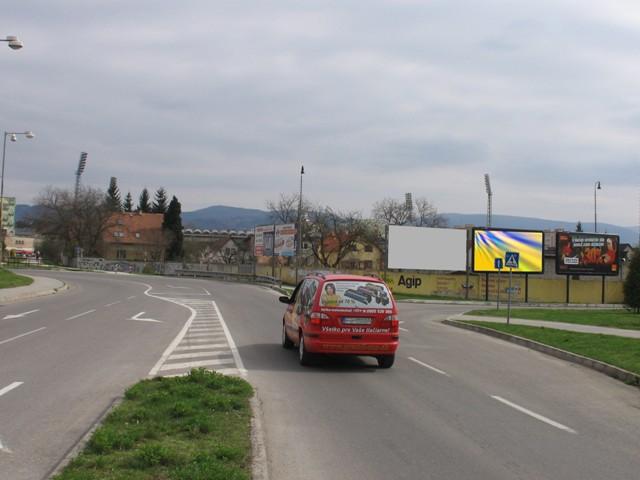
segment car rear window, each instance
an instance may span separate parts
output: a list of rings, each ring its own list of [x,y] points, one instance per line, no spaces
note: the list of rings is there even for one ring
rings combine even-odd
[[[385,284],[376,282],[356,281],[344,281],[330,281],[325,283],[322,288],[322,292],[320,298],[320,306],[325,307],[366,308],[392,308],[391,294]]]

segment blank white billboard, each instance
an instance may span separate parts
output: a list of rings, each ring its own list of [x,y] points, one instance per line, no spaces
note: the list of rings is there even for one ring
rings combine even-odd
[[[402,226],[393,226],[389,227],[388,246],[388,268],[394,269],[464,271],[466,267],[467,231],[463,229],[431,228]]]

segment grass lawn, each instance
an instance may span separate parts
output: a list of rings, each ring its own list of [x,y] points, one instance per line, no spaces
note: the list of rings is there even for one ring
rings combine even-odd
[[[627,329],[640,329],[640,314],[635,314],[625,310],[602,310],[598,309],[586,310],[552,309],[525,309],[517,308],[511,310],[511,314],[512,318],[562,322],[569,323]],[[507,312],[506,308],[499,310],[492,309],[490,310],[476,310],[466,313],[470,315],[489,316],[506,318]]]
[[[249,480],[251,476],[251,415],[249,400],[252,395],[252,387],[243,380],[199,369],[184,377],[157,378],[140,382],[126,391],[124,401],[110,413],[101,426],[97,429],[81,454],[69,464],[54,480],[144,480]]]
[[[565,331],[540,327],[534,327],[518,325],[507,325],[502,323],[465,321],[465,323],[472,323],[479,326],[485,326],[489,328],[529,339],[607,363],[635,373],[640,375],[640,339],[629,338],[598,334],[591,334]]]
[[[31,278],[15,274],[12,272],[4,269],[0,269],[0,288],[7,288],[30,285],[32,282],[33,284],[33,279]]]
[[[466,300],[462,297],[455,297],[432,295],[421,295],[415,294],[397,293],[393,293],[394,298],[397,300],[413,299],[420,300],[456,300],[454,301]]]

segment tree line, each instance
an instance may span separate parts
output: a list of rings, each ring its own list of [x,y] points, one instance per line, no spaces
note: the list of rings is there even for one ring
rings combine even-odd
[[[386,232],[389,225],[411,225],[421,227],[447,227],[447,220],[438,213],[437,209],[428,199],[421,197],[411,201],[386,198],[374,203],[372,219],[365,219],[359,211],[338,211],[330,207],[305,201],[300,202],[299,194],[293,194],[281,194],[277,200],[269,200],[266,204],[273,222],[283,224],[294,223],[300,225],[302,232],[302,243],[308,245],[315,259],[324,267],[335,268],[359,244],[372,245],[376,247],[386,256],[387,252]]]
[[[165,187],[157,188],[152,202],[147,187],[143,188],[139,198],[138,205],[134,207],[131,192],[122,201],[116,178],[112,176],[107,192],[91,187],[81,187],[76,191],[69,189],[46,187],[35,200],[35,213],[29,222],[34,229],[43,239],[40,246],[40,251],[45,258],[56,260],[63,258],[74,258],[79,247],[85,256],[99,256],[101,243],[105,232],[116,225],[116,218],[114,214],[125,212],[155,213],[163,215],[162,232],[162,241],[166,260],[176,260],[183,256],[183,238],[181,214],[181,205],[175,194],[169,202]]]

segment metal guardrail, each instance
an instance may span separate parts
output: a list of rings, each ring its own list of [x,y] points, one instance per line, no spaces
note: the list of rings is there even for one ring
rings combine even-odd
[[[274,277],[261,275],[240,273],[233,273],[209,271],[197,270],[176,269],[174,275],[197,278],[213,278],[221,280],[242,281],[256,283],[266,283],[276,285],[280,283],[279,279]]]

